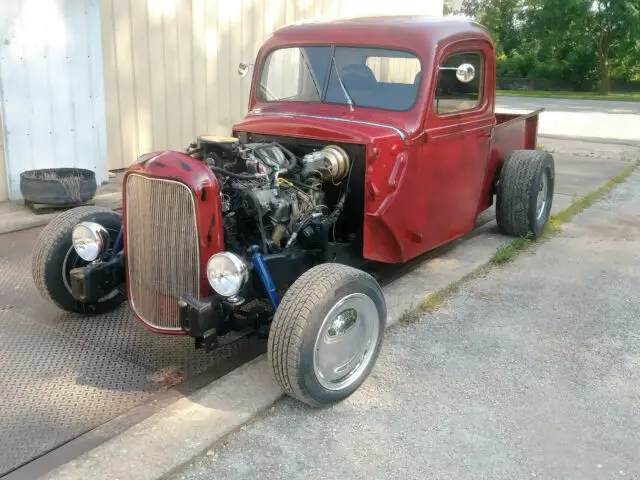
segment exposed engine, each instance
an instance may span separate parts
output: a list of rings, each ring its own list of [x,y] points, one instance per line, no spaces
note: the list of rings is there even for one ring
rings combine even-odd
[[[292,246],[298,242],[313,243],[318,237],[319,231],[333,227],[344,207],[352,164],[348,154],[343,148],[335,145],[328,145],[300,156],[278,143],[240,143],[237,138],[204,136],[188,148],[188,154],[205,162],[216,175],[221,183],[221,198],[227,249],[239,252],[254,244],[261,245],[265,252],[276,252]],[[327,188],[338,192],[327,199]]]

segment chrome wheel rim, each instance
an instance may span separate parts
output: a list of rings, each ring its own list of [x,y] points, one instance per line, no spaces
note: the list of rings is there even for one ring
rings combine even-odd
[[[548,172],[549,171],[545,170],[542,176],[541,181],[539,187],[537,199],[537,212],[536,216],[537,220],[541,220],[543,216],[546,209],[547,204],[548,188],[549,185]]]
[[[373,356],[380,332],[379,314],[376,305],[370,297],[361,293],[355,293],[344,297],[336,303],[325,317],[315,341],[313,364],[315,376],[320,384],[325,388],[331,390],[341,390],[350,386],[360,380],[367,368]]]

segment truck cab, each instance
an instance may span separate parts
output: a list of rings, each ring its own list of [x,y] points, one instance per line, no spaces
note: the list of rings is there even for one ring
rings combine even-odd
[[[324,23],[296,25],[280,29],[266,42],[257,55],[250,93],[249,110],[247,117],[233,127],[234,135],[249,139],[276,137],[301,142],[307,139],[356,144],[366,149],[366,168],[362,171],[363,229],[363,257],[384,262],[402,262],[466,233],[472,229],[478,214],[492,205],[498,169],[506,148],[491,141],[498,121],[495,115],[495,46],[488,30],[469,20],[397,16],[348,19]],[[533,113],[533,122],[521,122],[528,132],[510,130],[509,150],[517,147],[534,149],[538,112]]]

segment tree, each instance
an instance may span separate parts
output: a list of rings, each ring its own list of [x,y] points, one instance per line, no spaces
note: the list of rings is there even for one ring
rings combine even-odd
[[[514,50],[520,49],[522,45],[521,40],[521,28],[524,0],[463,0],[461,7],[461,13],[469,17],[477,20],[491,32],[494,39],[502,52],[503,50],[507,55]]]
[[[613,68],[630,59],[632,64],[627,67],[632,68],[639,63],[640,55],[637,40],[640,36],[640,0],[595,0],[593,4],[588,23],[589,29],[592,33],[595,44],[600,76],[599,91],[605,94],[610,88],[610,75]]]
[[[528,0],[526,7],[525,24],[523,28],[523,36],[528,44],[532,46],[535,56],[539,63],[536,74],[546,78],[553,78],[567,82],[579,89],[592,89],[597,82],[597,65],[595,55],[595,47],[589,29],[589,0]]]
[[[640,72],[640,22],[640,0],[463,0],[460,12],[476,20],[488,28],[496,41],[498,49],[498,70],[528,76],[538,76],[561,79],[572,83],[576,88],[592,88],[596,83],[601,92],[609,92],[611,75],[627,80]]]
[[[573,52],[576,57],[586,58],[589,51],[597,70],[599,90],[604,93],[609,92],[612,69],[626,62],[631,69],[638,60],[638,48],[636,40],[640,34],[640,0],[530,0],[527,8],[528,25],[541,39],[545,47],[557,51],[564,51],[565,56]]]

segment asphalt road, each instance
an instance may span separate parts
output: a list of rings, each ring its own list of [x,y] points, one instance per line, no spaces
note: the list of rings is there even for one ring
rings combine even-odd
[[[516,97],[497,97],[497,111],[530,111],[545,108],[541,116],[539,128],[539,134],[544,135],[565,136],[577,138],[590,138],[605,141],[620,141],[640,145],[640,102],[630,102],[593,100]]]
[[[465,479],[599,479],[640,478],[640,299],[636,291],[640,281],[640,172],[618,188],[606,199],[582,214],[558,236],[511,264],[468,283],[437,312],[390,332],[373,375],[352,397],[332,408],[315,411],[289,399],[281,400],[262,418],[235,433],[170,478],[175,479],[247,478],[326,479],[342,478]]]

